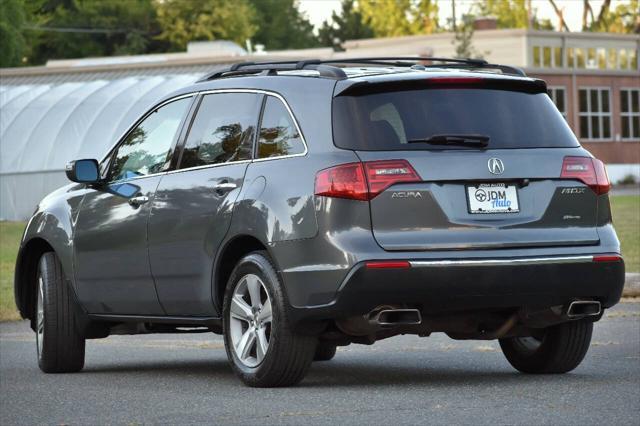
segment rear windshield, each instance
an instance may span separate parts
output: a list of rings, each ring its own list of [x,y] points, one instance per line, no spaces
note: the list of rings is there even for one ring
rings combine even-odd
[[[431,88],[349,96],[334,97],[333,114],[334,140],[337,147],[356,150],[389,150],[466,149],[469,147],[433,145],[425,143],[407,143],[411,140],[424,139],[437,135],[485,135],[489,137],[487,149],[510,148],[558,147],[575,147],[579,145],[571,130],[547,94],[476,88]]]

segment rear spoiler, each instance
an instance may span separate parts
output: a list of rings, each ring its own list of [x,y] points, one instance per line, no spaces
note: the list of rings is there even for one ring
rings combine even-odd
[[[460,76],[441,76],[426,76],[422,78],[402,78],[393,80],[369,81],[353,81],[345,80],[338,83],[334,92],[334,96],[358,96],[379,93],[437,88],[477,88],[512,91],[534,94],[539,93],[547,93],[547,86],[545,80],[529,78],[515,78],[505,77],[468,75]]]

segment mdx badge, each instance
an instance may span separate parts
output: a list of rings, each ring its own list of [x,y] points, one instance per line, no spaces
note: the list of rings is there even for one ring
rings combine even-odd
[[[586,190],[586,188],[582,187],[574,187],[570,188],[563,188],[561,191],[562,194],[584,194]]]
[[[488,168],[491,174],[499,175],[503,173],[505,168],[503,162],[498,158],[490,158],[488,161]]]

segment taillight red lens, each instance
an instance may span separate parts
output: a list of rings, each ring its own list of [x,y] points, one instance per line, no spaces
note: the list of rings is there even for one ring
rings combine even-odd
[[[560,177],[564,179],[574,179],[579,180],[587,185],[597,194],[604,194],[609,192],[611,185],[608,178],[605,166],[600,160],[587,157],[577,157],[569,156],[564,158]]]
[[[479,77],[434,77],[427,79],[428,84],[429,83],[443,85],[461,85],[478,84],[483,83],[486,79]]]
[[[397,183],[418,182],[422,179],[406,160],[383,160],[360,163],[352,163],[344,164],[320,171],[316,176],[315,189],[315,194],[321,196],[352,199],[365,201],[373,198],[390,186]]]
[[[606,168],[603,162],[597,159],[592,159],[596,175],[597,187],[594,191],[599,194],[604,194],[609,192],[611,188],[611,184],[607,173]]]
[[[367,201],[369,198],[368,190],[362,163],[352,163],[344,164],[320,171],[316,176],[315,187],[315,194],[328,197],[353,199]]]
[[[421,178],[409,163],[405,160],[390,160],[386,161],[382,161],[364,162],[367,180],[369,185],[370,199],[374,198],[387,188],[395,184],[400,183],[419,182]]]

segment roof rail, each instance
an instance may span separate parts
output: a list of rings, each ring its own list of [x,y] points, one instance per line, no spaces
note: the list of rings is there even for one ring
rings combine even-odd
[[[324,60],[316,59],[282,61],[266,62],[244,62],[236,63],[228,67],[222,68],[203,76],[198,82],[206,81],[226,77],[261,74],[272,75],[279,71],[312,70],[318,71],[320,76],[336,79],[343,79],[348,77],[341,67],[329,64],[352,64],[409,67],[416,69],[437,68],[482,69],[497,69],[503,73],[521,76],[526,76],[523,70],[516,67],[505,65],[491,64],[482,59],[470,59],[427,57],[370,57],[368,58],[349,58]],[[437,64],[421,64],[417,62],[441,62]]]
[[[456,68],[465,69],[469,68],[492,69],[497,69],[506,74],[511,74],[521,76],[526,76],[526,74],[522,69],[512,66],[497,64],[492,64],[483,59],[463,58],[420,57],[412,57],[380,57],[358,58],[330,60],[320,61],[320,63],[332,63],[386,65],[405,67],[411,67],[415,69],[428,68]],[[418,64],[415,62],[444,62],[440,64]]]
[[[247,62],[237,63],[225,68],[219,69],[202,77],[198,82],[201,82],[225,77],[260,74],[265,71],[272,72],[282,71],[307,70],[317,70],[320,76],[337,79],[343,79],[347,77],[346,73],[339,67],[327,65],[323,64],[321,60],[296,61],[260,62],[261,63]]]

